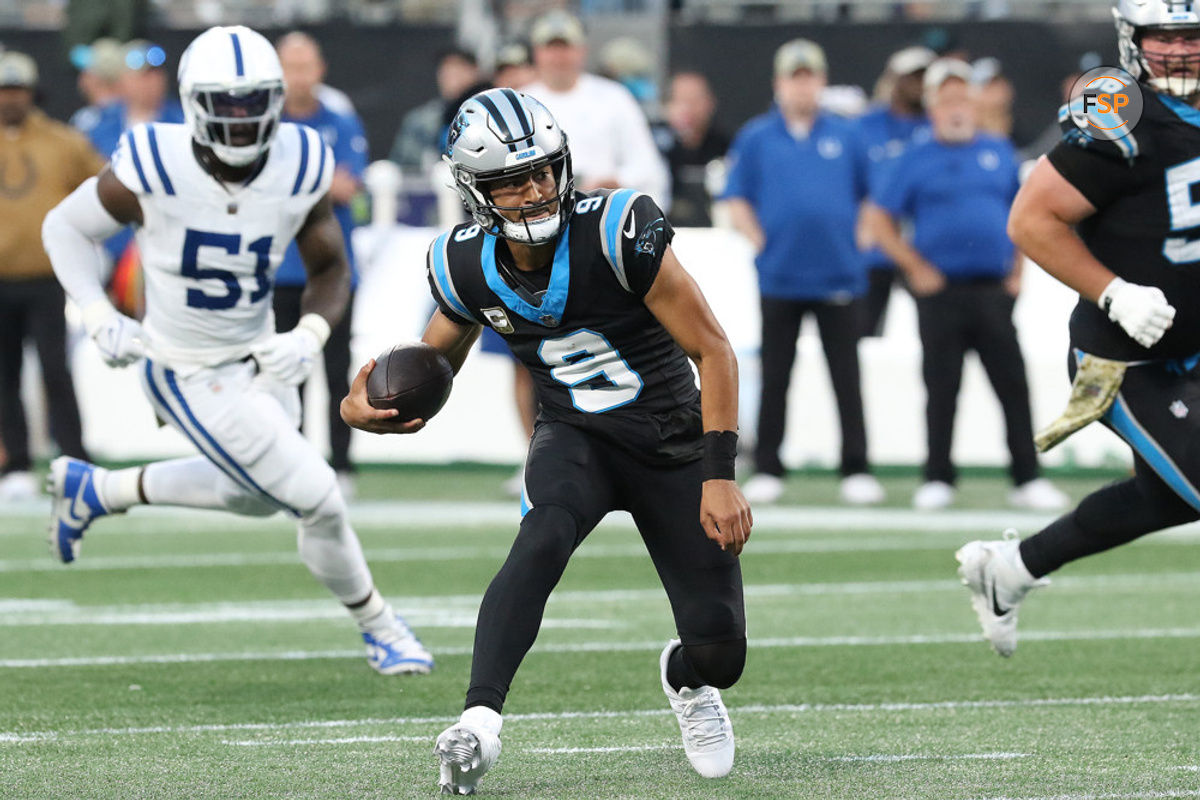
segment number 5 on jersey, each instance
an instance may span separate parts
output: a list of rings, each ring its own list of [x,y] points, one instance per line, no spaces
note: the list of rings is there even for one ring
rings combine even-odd
[[[583,412],[602,413],[630,403],[639,396],[643,386],[643,380],[617,352],[604,336],[587,329],[582,329],[562,337],[544,340],[537,351],[541,360],[551,368],[551,377],[568,387],[574,405]]]
[[[235,257],[241,250],[241,236],[237,234],[226,234],[188,229],[186,231],[181,262],[181,275],[198,281],[209,279],[221,280],[225,286],[225,294],[212,295],[207,293],[201,288],[188,288],[186,298],[187,306],[200,309],[221,310],[233,308],[241,298],[242,290],[238,275],[230,271],[216,268],[201,268],[198,263],[200,247],[215,248]],[[259,238],[248,245],[246,249],[256,255],[255,271],[256,287],[248,299],[252,305],[269,295],[271,287],[269,273],[272,236]]]

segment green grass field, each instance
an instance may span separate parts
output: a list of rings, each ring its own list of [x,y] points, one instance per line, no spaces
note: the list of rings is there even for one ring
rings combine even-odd
[[[657,655],[672,631],[667,603],[635,531],[620,519],[605,522],[581,548],[549,606],[541,638],[516,678],[506,711],[503,756],[481,787],[481,796],[515,798],[1200,798],[1200,532],[1165,533],[1067,567],[1022,607],[1022,644],[1012,660],[1000,660],[982,641],[955,570],[954,548],[1013,524],[1030,533],[1039,519],[1002,509],[1004,483],[996,477],[967,477],[960,509],[929,517],[903,509],[916,477],[889,477],[893,507],[864,512],[836,509],[833,478],[799,475],[789,484],[788,506],[758,512],[754,537],[743,556],[751,646],[744,679],[725,694],[738,740],[737,764],[728,779],[705,782],[688,767],[658,682]],[[352,622],[298,562],[294,530],[285,520],[249,521],[223,515],[143,510],[95,524],[76,566],[55,565],[45,550],[40,506],[0,510],[0,798],[409,798],[437,794],[433,739],[462,709],[477,601],[512,540],[517,512],[496,490],[506,471],[413,469],[365,474],[353,516],[379,584],[437,654],[439,666],[431,676],[384,678],[368,669]],[[1077,498],[1102,481],[1092,477],[1060,483]]]

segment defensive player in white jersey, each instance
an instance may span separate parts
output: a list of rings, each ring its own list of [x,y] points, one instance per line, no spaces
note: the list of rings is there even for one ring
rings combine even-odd
[[[332,469],[300,433],[298,385],[307,377],[332,327],[344,312],[349,294],[349,273],[342,234],[327,196],[334,169],[332,154],[314,129],[280,122],[284,84],[276,51],[262,35],[241,26],[212,28],[194,39],[180,59],[179,83],[187,124],[139,124],[124,135],[109,165],[50,212],[43,226],[43,240],[61,284],[83,311],[84,324],[109,366],[137,365],[146,394],[160,420],[180,430],[203,455],[111,471],[67,457],[53,461],[49,480],[53,501],[51,548],[65,563],[76,559],[83,533],[96,518],[145,504],[221,509],[260,517],[282,511],[298,519],[300,556],[314,576],[344,603],[361,628],[371,666],[383,674],[430,671],[434,660],[375,588]],[[127,224],[135,225],[145,273],[147,311],[143,325],[117,312],[104,296],[95,244]],[[294,330],[275,334],[270,302],[274,273],[294,238],[309,271],[301,318]]]

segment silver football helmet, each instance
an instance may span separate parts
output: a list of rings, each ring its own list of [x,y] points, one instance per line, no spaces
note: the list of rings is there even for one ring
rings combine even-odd
[[[1200,91],[1200,55],[1181,55],[1156,58],[1155,62],[1160,68],[1156,70],[1150,63],[1141,48],[1141,38],[1147,29],[1170,30],[1200,30],[1200,3],[1189,0],[1118,0],[1112,10],[1117,32],[1121,66],[1134,77],[1163,93],[1181,97],[1190,97]]]
[[[550,241],[565,227],[573,210],[573,177],[567,137],[548,110],[536,99],[511,89],[499,88],[478,93],[462,104],[450,128],[444,159],[451,168],[456,188],[469,213],[484,230],[506,239],[526,244],[538,244]],[[500,206],[493,201],[490,187],[498,180],[510,181],[532,173],[549,166],[555,178],[555,197],[540,203],[518,207]],[[501,211],[521,212],[516,220],[506,218]],[[548,216],[538,217],[548,209],[552,212]]]
[[[274,47],[260,34],[244,26],[212,27],[191,42],[181,57],[178,73],[179,88],[186,121],[196,142],[211,149],[219,160],[231,166],[245,166],[251,164],[269,148],[271,140],[278,128],[284,100],[284,86],[282,69]]]

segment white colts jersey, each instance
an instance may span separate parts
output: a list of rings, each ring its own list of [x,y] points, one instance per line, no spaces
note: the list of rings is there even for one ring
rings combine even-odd
[[[275,274],[285,252],[314,205],[329,190],[334,170],[333,155],[314,129],[282,122],[260,171],[244,184],[223,185],[202,168],[193,153],[190,129],[182,124],[155,123],[136,126],[123,135],[110,163],[116,177],[138,196],[145,222],[136,235],[142,261],[146,296],[145,328],[151,358],[178,368],[213,366],[246,357],[252,345],[274,333],[271,298]]]

